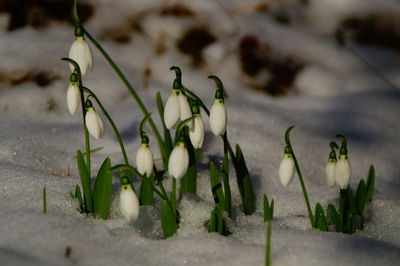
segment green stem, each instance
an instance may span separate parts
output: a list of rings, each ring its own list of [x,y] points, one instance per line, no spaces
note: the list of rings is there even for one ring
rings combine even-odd
[[[89,93],[89,97],[90,97],[94,98],[98,105],[109,122],[119,143],[124,162],[127,165],[129,165],[129,163],[125,148],[123,143],[122,138],[114,122],[102,104],[95,94],[89,89],[85,87],[84,86],[84,90],[88,93]]]
[[[43,213],[47,213],[47,199],[46,186],[44,186],[43,189]]]
[[[287,145],[289,145],[290,148],[292,152],[292,156],[295,164],[295,166],[300,182],[307,208],[309,216],[310,222],[313,228],[316,228],[316,226],[314,222],[314,217],[312,212],[311,207],[306,189],[301,171],[297,160],[290,142],[290,131],[295,127],[293,126],[292,126],[288,128],[285,134],[285,141]]]
[[[271,244],[272,226],[272,220],[269,220],[267,223],[266,228],[267,226],[266,233],[266,249],[265,262],[265,266],[271,266]]]
[[[172,197],[171,202],[172,200],[172,205],[173,209],[172,209],[175,216],[177,216],[176,209],[177,211],[176,202],[176,179],[174,178],[172,178]]]
[[[102,54],[111,66],[127,88],[133,97],[139,107],[145,116],[149,114],[149,113],[145,106],[133,87],[127,79],[120,69],[113,60],[103,48],[96,40],[95,38],[91,36],[89,32],[82,26],[84,33],[88,38]],[[167,152],[164,143],[158,130],[152,118],[149,116],[149,123],[152,129],[153,133],[157,140],[160,150],[161,155],[163,159],[164,168],[167,169],[168,163],[167,158]]]

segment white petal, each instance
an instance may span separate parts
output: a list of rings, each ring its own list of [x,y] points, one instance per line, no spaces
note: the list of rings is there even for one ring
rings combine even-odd
[[[180,121],[183,121],[187,119],[192,117],[192,114],[190,106],[187,100],[186,96],[181,93],[178,96],[179,105],[180,109]],[[191,130],[193,126],[193,120],[189,121],[191,122],[186,123],[187,127],[188,126]]]
[[[164,114],[164,119],[166,127],[169,129],[173,127],[179,122],[180,114],[180,110],[178,96],[174,93],[176,92],[172,92],[167,101],[165,105]]]
[[[346,189],[349,183],[351,174],[351,168],[348,159],[343,158],[339,158],[339,159],[336,164],[335,171],[335,178],[336,182],[340,187],[342,189]]]
[[[85,76],[91,71],[93,63],[93,58],[91,50],[88,44],[83,38],[84,37],[77,37],[73,43],[72,44],[69,53],[69,58],[70,58],[77,62],[81,70],[82,75]],[[74,69],[73,65],[71,63],[70,65],[71,71],[75,70]]]
[[[89,132],[95,139],[98,139],[103,136],[104,130],[104,128],[103,123],[99,115],[95,112],[93,108],[90,108],[86,113],[85,119],[86,121],[86,125]]]
[[[123,185],[121,189],[120,198],[120,209],[121,213],[126,219],[131,220],[136,220],[139,214],[139,207],[140,207],[138,198],[132,188],[130,184],[126,185]]]
[[[67,103],[69,111],[72,114],[74,114],[78,106],[80,105],[81,101],[81,97],[79,87],[76,85],[78,84],[70,84],[67,91]]]
[[[201,116],[196,116],[194,119],[193,127],[192,128],[189,132],[189,136],[192,144],[194,148],[201,148],[203,144],[204,138],[204,125]]]
[[[335,178],[335,173],[336,163],[332,162],[328,162],[325,167],[325,173],[328,186],[332,187],[335,186],[336,183]]]
[[[279,174],[280,180],[283,186],[285,187],[289,184],[292,179],[294,175],[294,162],[292,157],[288,158],[285,154],[285,156],[280,165],[279,170]]]
[[[153,155],[150,149],[144,144],[142,144],[139,148],[136,155],[136,160],[137,168],[140,174],[144,175],[149,176],[152,174],[153,168]]]
[[[209,123],[210,121],[210,127],[214,135],[218,136],[222,134],[224,134],[227,122],[227,115],[225,105],[218,100],[215,100],[210,112]]]
[[[171,153],[168,164],[168,168],[169,174],[173,177],[177,179],[179,179],[183,177],[187,171],[189,163],[189,155],[187,149],[182,145],[177,144],[179,145],[176,145]]]

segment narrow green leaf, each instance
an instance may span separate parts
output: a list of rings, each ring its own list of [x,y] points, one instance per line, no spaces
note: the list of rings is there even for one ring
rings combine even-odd
[[[77,161],[79,173],[80,175],[81,183],[84,195],[84,200],[85,206],[84,211],[92,213],[93,211],[93,202],[91,190],[91,183],[90,179],[84,158],[81,151],[79,149],[77,152]]]
[[[224,206],[225,202],[224,204],[225,198],[224,200],[224,195],[218,169],[217,168],[213,162],[210,162],[210,179],[212,192],[215,204],[221,204],[221,206]]]
[[[317,203],[315,209],[315,224],[318,229],[322,231],[328,231],[328,229],[325,216],[324,211],[320,203]]]
[[[327,208],[327,215],[329,219],[329,220],[334,226],[336,231],[338,232],[340,228],[339,223],[340,223],[339,218],[339,216],[335,208],[332,204],[329,204]]]
[[[251,215],[256,209],[255,197],[252,184],[249,173],[242,151],[238,143],[236,146],[236,155],[231,157],[236,173],[237,181],[243,205],[243,210],[247,215]]]
[[[367,190],[365,182],[363,179],[361,179],[358,186],[356,193],[356,199],[358,215],[362,215],[364,210],[365,205],[367,198]]]
[[[264,194],[263,199],[264,218],[264,222],[265,222],[269,221],[273,219],[273,212],[274,204],[274,200],[271,201],[271,206],[269,203],[268,198],[266,194]]]
[[[369,169],[367,181],[366,187],[367,185],[367,194],[366,199],[370,201],[371,201],[373,196],[375,183],[375,170],[373,165],[371,165]]]
[[[161,222],[164,235],[165,238],[168,238],[174,235],[177,231],[177,224],[176,219],[173,212],[170,207],[167,201],[163,200],[161,208]]]
[[[78,200],[79,204],[80,211],[83,212],[84,208],[84,202],[82,196],[81,190],[79,185],[77,184],[75,188],[75,192],[73,196],[75,198]]]
[[[94,208],[94,212],[102,218],[106,219],[108,218],[111,199],[112,191],[112,178],[111,163],[110,158],[107,157],[99,170],[95,183],[93,194]]]
[[[186,138],[185,142],[188,150],[189,156],[189,166],[187,171],[185,175],[181,178],[180,183],[180,194],[181,196],[185,194],[186,193],[191,193],[196,194],[197,192],[197,162],[196,164],[198,150],[194,149],[194,148],[191,143],[189,138]]]
[[[159,90],[156,95],[156,101],[158,109],[163,128],[164,136],[164,142],[165,146],[168,157],[173,148],[173,145],[171,136],[170,131],[166,128],[164,118],[164,107]],[[167,158],[166,158],[167,160],[169,159]]]
[[[42,191],[43,201],[43,213],[47,213],[47,195],[46,186],[44,186]]]
[[[141,206],[142,205],[154,205],[154,192],[152,187],[151,184],[154,184],[154,174],[153,174],[149,177],[145,177],[147,180],[147,182],[143,180],[142,180],[141,184],[139,197]]]
[[[214,208],[211,212],[211,213],[208,231],[209,233],[213,232],[217,232],[217,224],[216,209]]]
[[[348,190],[348,194],[349,208],[351,214],[357,214],[357,210],[355,198],[354,198],[352,189],[349,186]]]
[[[222,235],[223,235],[224,231],[224,222],[222,212],[222,207],[221,209],[220,205],[217,205],[216,209],[217,223],[217,232]]]

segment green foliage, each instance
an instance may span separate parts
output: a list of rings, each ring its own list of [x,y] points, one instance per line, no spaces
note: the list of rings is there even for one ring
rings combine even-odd
[[[271,221],[273,219],[274,205],[274,200],[273,198],[270,205],[268,199],[268,198],[266,194],[264,194],[263,198],[263,202],[264,218],[264,222]]]
[[[173,211],[167,201],[163,200],[161,208],[161,222],[164,235],[165,238],[168,238],[174,235],[177,231],[178,226],[176,217],[175,216]]]
[[[84,160],[83,155],[79,149],[77,152],[77,160],[78,168],[82,186],[84,197],[84,206],[83,211],[92,213],[93,211],[93,202],[91,190],[91,184],[90,177],[88,173],[88,168],[87,170],[86,164]]]
[[[214,208],[211,212],[210,220],[205,223],[208,227],[208,232],[216,232],[224,236],[226,236],[230,234],[230,233],[227,228],[224,220],[222,212],[223,212],[223,208],[220,204],[216,204]]]
[[[239,144],[236,144],[236,152],[235,156],[230,155],[236,172],[237,181],[242,201],[243,205],[243,210],[245,214],[251,215],[255,211],[256,205],[255,201],[255,197],[251,180],[249,172],[247,168],[246,162]]]
[[[223,191],[221,182],[220,178],[220,174],[217,168],[213,162],[210,162],[210,176],[211,188],[215,204],[219,204],[224,207],[225,201],[224,191]]]
[[[103,163],[97,175],[93,192],[94,213],[104,219],[108,219],[111,198],[112,192],[112,178],[111,163],[110,158],[107,157]]]
[[[141,184],[139,198],[141,206],[142,205],[154,205],[154,192],[152,186],[153,184],[154,186],[154,174],[153,174],[149,177],[145,176],[144,178],[148,181],[142,180]]]

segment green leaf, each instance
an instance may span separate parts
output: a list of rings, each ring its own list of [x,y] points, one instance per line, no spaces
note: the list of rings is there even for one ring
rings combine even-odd
[[[172,210],[167,202],[168,201],[163,200],[161,208],[161,222],[164,235],[165,238],[168,238],[174,235],[177,231],[177,223],[176,218]]]
[[[77,152],[77,162],[83,191],[84,195],[85,208],[84,211],[92,213],[93,211],[93,202],[91,190],[91,183],[87,168],[81,151],[79,149]]]
[[[340,223],[339,216],[335,208],[332,204],[329,204],[327,208],[327,215],[328,217],[330,222],[334,225],[336,233],[337,231],[338,233],[341,229]]]
[[[370,201],[371,201],[373,196],[375,183],[375,170],[373,165],[371,165],[369,169],[367,181],[366,187],[367,185],[367,194],[366,199]]]
[[[73,196],[73,197],[77,199],[79,203],[79,206],[80,212],[83,212],[84,208],[84,204],[81,192],[80,186],[77,184],[75,188],[75,192]]]
[[[222,235],[226,236],[230,234],[231,233],[227,230],[225,222],[223,216],[223,207],[219,204],[217,204],[211,212],[211,215],[208,226],[208,232],[216,232]]]
[[[273,199],[271,202],[271,206],[269,203],[268,198],[266,194],[264,194],[263,199],[264,218],[264,222],[265,222],[269,221],[273,219],[274,201]]]
[[[349,209],[351,214],[357,214],[357,207],[355,199],[353,195],[353,192],[351,188],[349,187],[347,191],[348,191],[348,197],[349,205]]]
[[[213,162],[210,162],[210,179],[212,192],[215,204],[221,204],[221,206],[224,206],[225,202],[224,195],[218,169],[217,168]]]
[[[324,213],[324,211],[320,203],[317,203],[315,209],[315,224],[318,229],[322,231],[328,231],[328,229],[325,216]]]
[[[215,208],[211,211],[211,215],[210,217],[208,231],[209,233],[213,232],[217,232],[217,219],[216,212]]]
[[[94,208],[94,212],[102,218],[106,219],[108,218],[111,198],[112,192],[112,178],[111,163],[110,158],[107,157],[99,170],[95,183],[93,194]]]
[[[231,157],[236,173],[237,181],[243,205],[243,210],[245,214],[250,215],[254,212],[256,208],[255,197],[252,184],[245,160],[241,149],[238,143],[236,146],[236,155]]]
[[[147,181],[142,180],[141,184],[139,197],[141,206],[142,205],[154,205],[154,192],[152,187],[151,184],[154,184],[154,174],[153,174],[149,177],[144,177]]]
[[[185,194],[186,193],[191,193],[196,194],[197,192],[197,163],[196,163],[198,155],[197,154],[198,152],[192,145],[189,138],[185,138],[185,141],[186,145],[189,155],[189,166],[187,171],[180,181],[180,194],[181,196]]]
[[[364,210],[365,205],[367,198],[367,190],[365,182],[363,179],[361,179],[358,186],[356,193],[356,197],[357,209],[359,215],[362,215]]]
[[[160,118],[162,123],[164,135],[164,143],[168,157],[171,152],[173,148],[172,137],[171,139],[170,131],[166,128],[164,118],[164,107],[159,90],[156,95],[156,101]],[[168,158],[165,159],[168,160]]]

